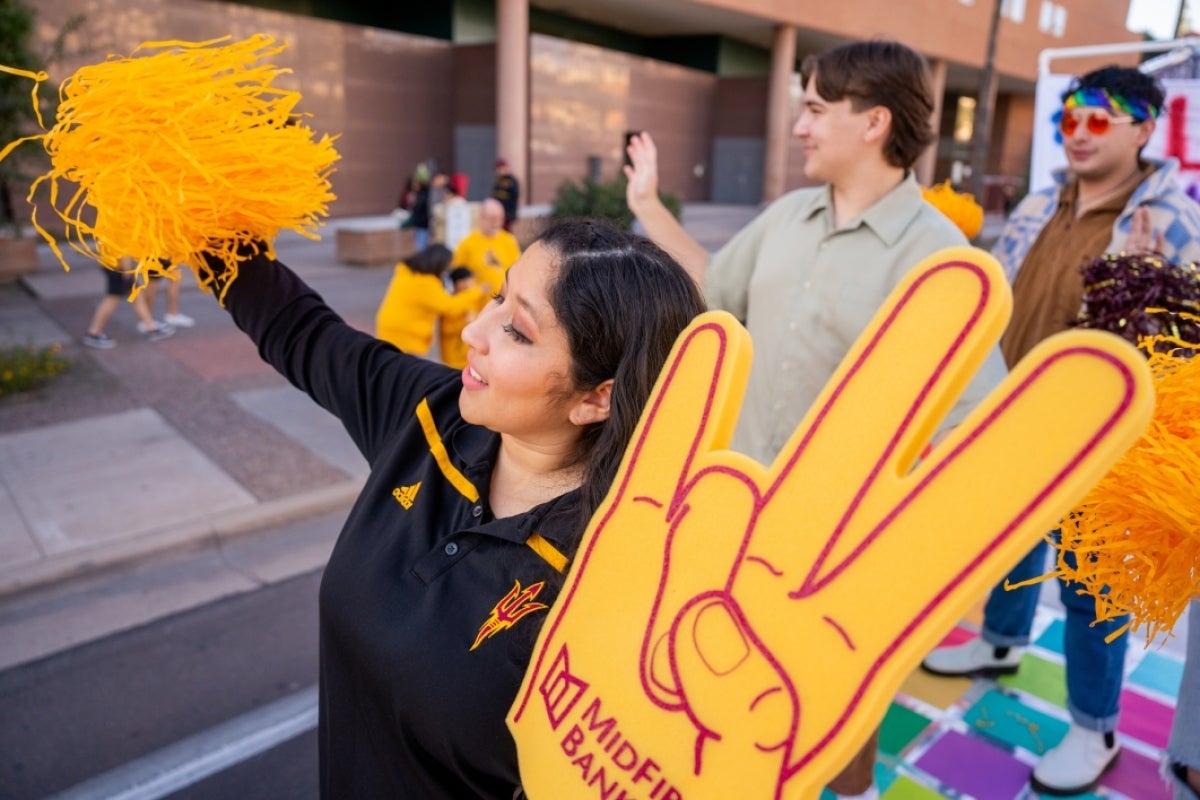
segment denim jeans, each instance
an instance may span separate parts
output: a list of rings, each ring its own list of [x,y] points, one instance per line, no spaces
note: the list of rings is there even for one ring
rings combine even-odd
[[[419,252],[423,250],[428,246],[430,233],[428,228],[413,228],[414,236],[414,244],[415,252]]]
[[[1117,725],[1128,633],[1107,644],[1104,637],[1127,622],[1126,616],[1095,625],[1095,599],[1079,592],[1081,584],[1065,582],[1059,579],[1060,598],[1065,608],[1064,654],[1066,665],[1068,710],[1073,721],[1083,728],[1103,732],[1114,731]],[[995,646],[1023,646],[1028,644],[1041,588],[1041,583],[1006,591],[1003,582],[992,590],[984,610],[983,640]],[[1045,574],[1050,544],[1043,540],[1008,574],[1007,581],[1016,583]]]
[[[1188,610],[1187,647],[1182,680],[1176,703],[1176,708],[1169,739],[1167,753],[1171,762],[1200,770],[1200,714],[1196,713],[1200,706],[1200,602],[1193,601]],[[1171,774],[1175,800],[1197,800],[1199,796],[1175,775]]]

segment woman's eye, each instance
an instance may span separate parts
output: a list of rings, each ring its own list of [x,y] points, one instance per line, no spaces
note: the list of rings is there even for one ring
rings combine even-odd
[[[516,341],[520,343],[530,344],[531,340],[514,327],[510,322],[502,326],[502,330]]]

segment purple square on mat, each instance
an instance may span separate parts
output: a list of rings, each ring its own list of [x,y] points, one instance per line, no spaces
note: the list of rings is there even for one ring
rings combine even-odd
[[[915,766],[937,779],[945,785],[981,800],[1012,800],[1026,787],[1031,768],[1006,752],[991,745],[978,738],[961,734],[952,730],[945,733],[915,762]]]
[[[1174,712],[1172,707],[1153,700],[1137,692],[1123,690],[1120,697],[1120,716],[1118,729],[1122,734],[1160,748],[1166,748]]]
[[[1100,785],[1113,789],[1131,798],[1138,800],[1171,800],[1173,793],[1159,774],[1159,765],[1157,761],[1134,751],[1127,747],[1122,749],[1116,766],[1101,779]]]

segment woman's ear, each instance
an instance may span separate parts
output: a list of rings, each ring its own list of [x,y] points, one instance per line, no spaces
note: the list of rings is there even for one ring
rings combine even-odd
[[[571,422],[580,427],[600,422],[607,420],[610,414],[610,401],[613,379],[608,379],[587,392],[571,409],[568,416]]]

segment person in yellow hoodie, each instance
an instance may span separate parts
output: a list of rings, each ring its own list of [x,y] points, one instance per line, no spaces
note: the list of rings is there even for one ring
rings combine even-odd
[[[500,202],[491,197],[482,201],[477,227],[461,240],[455,250],[453,260],[454,266],[465,266],[473,272],[478,283],[488,285],[497,291],[503,284],[505,271],[521,256],[520,244],[513,235],[503,229],[504,209]],[[486,296],[480,306],[486,304]]]
[[[467,367],[467,346],[462,337],[463,328],[479,315],[474,308],[462,314],[444,315],[440,321],[440,352],[442,362],[449,366],[459,369]],[[449,278],[456,295],[477,285],[474,275],[467,267],[456,267],[449,273]],[[490,298],[490,293],[484,296]]]
[[[397,264],[391,281],[376,315],[376,337],[392,344],[404,352],[417,355],[429,355],[438,318],[442,316],[461,316],[474,311],[483,304],[486,295],[482,287],[477,286],[452,294],[447,290],[442,277],[451,262],[452,252],[442,244],[432,244],[404,262]]]

